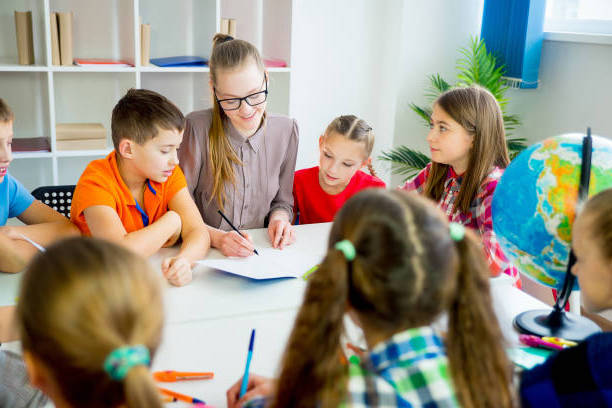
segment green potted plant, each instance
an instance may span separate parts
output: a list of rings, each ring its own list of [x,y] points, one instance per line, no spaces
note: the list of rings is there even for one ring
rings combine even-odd
[[[459,50],[461,56],[458,60],[456,67],[458,71],[457,80],[453,86],[438,74],[429,76],[430,83],[425,95],[430,104],[426,107],[419,106],[413,103],[410,104],[411,109],[423,119],[425,125],[429,126],[431,111],[431,105],[438,96],[447,90],[455,86],[469,86],[473,84],[477,84],[488,89],[495,97],[499,103],[503,114],[508,149],[511,159],[526,147],[526,139],[521,137],[513,137],[512,132],[521,124],[517,115],[507,114],[506,109],[508,99],[504,96],[508,88],[503,77],[505,66],[497,63],[495,56],[487,51],[484,41],[477,38],[473,38],[470,45]],[[430,158],[423,153],[403,145],[381,154],[380,159],[391,163],[393,173],[403,175],[407,179],[415,175],[429,163]]]

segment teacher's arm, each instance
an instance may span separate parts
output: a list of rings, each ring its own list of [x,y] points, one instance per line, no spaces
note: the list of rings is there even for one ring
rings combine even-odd
[[[268,235],[273,247],[281,249],[295,241],[294,229],[291,223],[293,218],[293,182],[297,157],[299,133],[297,122],[293,119],[293,126],[291,134],[289,138],[287,150],[279,172],[279,189],[276,196],[272,201],[269,214]]]

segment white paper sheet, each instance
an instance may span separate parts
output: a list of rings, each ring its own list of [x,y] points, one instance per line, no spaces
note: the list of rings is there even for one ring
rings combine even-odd
[[[199,261],[197,263],[226,272],[258,280],[286,278],[299,278],[312,267],[312,256],[301,256],[299,251],[293,250],[290,246],[282,250],[270,248],[258,248],[259,255],[252,255],[247,258],[226,257],[214,259],[207,259]]]

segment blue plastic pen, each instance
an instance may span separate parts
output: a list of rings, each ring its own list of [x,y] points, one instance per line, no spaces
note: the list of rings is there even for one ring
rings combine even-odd
[[[255,329],[252,329],[246,363],[245,370],[242,381],[239,397],[240,399],[245,394],[247,390],[249,373],[250,365],[252,357],[254,341],[255,333]]]

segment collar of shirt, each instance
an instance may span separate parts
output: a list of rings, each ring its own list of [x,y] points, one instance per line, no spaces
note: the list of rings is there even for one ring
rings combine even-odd
[[[379,373],[390,367],[396,365],[400,362],[415,364],[422,359],[445,355],[444,347],[441,339],[430,326],[422,326],[424,327],[413,328],[397,333],[387,340],[376,345],[368,355],[373,369]]]
[[[143,223],[145,227],[149,225],[149,217],[147,214],[145,208],[144,210],[135,199],[119,173],[118,165],[116,155],[116,151],[112,151],[109,155],[108,159],[115,178],[124,196],[130,201],[128,205],[136,207],[141,216]],[[148,178],[145,183],[147,188],[153,195],[157,196],[157,192]]]
[[[226,118],[225,123],[226,131],[230,139],[231,144],[234,146],[235,150],[243,145],[241,144],[247,143],[256,154],[263,144],[264,140],[264,130],[266,126],[267,122],[266,114],[264,113],[262,120],[263,121],[260,127],[254,134],[247,138],[240,134],[238,130],[234,126],[228,118]]]

